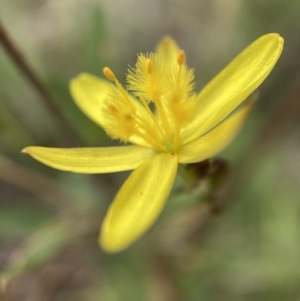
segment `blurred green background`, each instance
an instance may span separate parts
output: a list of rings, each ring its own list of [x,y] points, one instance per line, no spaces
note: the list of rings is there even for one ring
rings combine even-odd
[[[300,2],[296,0],[227,0],[158,0],[150,1],[127,0],[119,1],[97,0],[4,0],[0,2],[0,15],[2,26],[46,88],[59,110],[54,112],[2,47],[0,51],[0,274],[0,300],[17,301],[75,301],[80,300],[127,301],[194,301],[198,300],[227,301],[300,300],[300,27]],[[167,34],[172,36],[186,52],[188,65],[196,69],[197,91],[215,75],[241,50],[260,36],[272,32],[277,32],[285,38],[285,49],[274,70],[260,88],[260,98],[240,135],[220,156],[230,163],[229,179],[213,198],[224,210],[214,215],[207,204],[207,185],[205,181],[197,192],[187,193],[180,178],[176,182],[164,212],[155,225],[142,239],[120,254],[110,255],[103,253],[97,245],[99,226],[110,202],[128,174],[82,175],[60,172],[49,168],[20,153],[23,148],[30,145],[64,147],[113,145],[110,139],[78,109],[70,97],[68,86],[70,79],[81,72],[88,72],[102,77],[102,68],[109,65],[124,84],[128,65],[134,65],[137,52],[151,52],[161,37]]]

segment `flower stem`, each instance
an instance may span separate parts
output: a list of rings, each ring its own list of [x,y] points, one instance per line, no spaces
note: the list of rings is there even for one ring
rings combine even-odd
[[[70,145],[79,145],[80,140],[77,134],[73,129],[71,125],[64,115],[54,99],[42,81],[30,65],[26,60],[24,56],[9,36],[4,26],[0,23],[0,41],[8,55],[16,66],[26,77],[29,83],[34,87],[41,97],[45,105],[51,114],[58,122],[62,132]]]
[[[183,164],[179,164],[178,167],[178,172],[181,177],[185,183],[187,189],[188,191],[191,187],[193,182],[194,182],[194,177],[190,174],[192,173],[188,172]]]

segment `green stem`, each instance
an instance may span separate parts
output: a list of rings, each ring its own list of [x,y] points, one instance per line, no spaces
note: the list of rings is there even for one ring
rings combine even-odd
[[[26,77],[29,82],[36,90],[40,95],[43,100],[45,105],[52,115],[58,122],[65,139],[68,139],[70,145],[79,145],[80,140],[77,134],[73,129],[73,128],[62,112],[60,108],[44,84],[27,61],[24,56],[9,36],[4,26],[0,23],[0,41],[4,49],[17,67]]]

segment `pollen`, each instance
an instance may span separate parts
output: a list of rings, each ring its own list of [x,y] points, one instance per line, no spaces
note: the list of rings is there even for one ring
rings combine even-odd
[[[186,57],[185,52],[184,50],[180,50],[177,57],[177,63],[180,65],[184,65],[186,61]]]
[[[153,64],[151,60],[149,59],[147,59],[146,62],[146,69],[147,73],[151,74],[153,70]]]
[[[116,78],[112,70],[108,67],[104,67],[103,70],[103,72],[107,79],[111,81],[115,81],[116,79]]]
[[[112,115],[117,115],[119,112],[118,108],[113,104],[112,103],[108,103],[107,106],[108,109]]]

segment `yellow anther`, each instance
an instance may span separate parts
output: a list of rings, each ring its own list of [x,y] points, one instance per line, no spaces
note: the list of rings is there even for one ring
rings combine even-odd
[[[146,70],[148,74],[151,74],[153,70],[153,64],[151,60],[149,59],[147,59],[146,62]]]
[[[179,65],[183,65],[186,61],[186,57],[185,52],[184,50],[180,50],[177,57],[177,62]]]
[[[110,102],[107,106],[109,110],[110,113],[114,115],[118,114],[119,112],[118,108],[113,104],[111,103]]]
[[[104,67],[103,72],[107,79],[111,81],[115,81],[116,79],[115,75],[114,74],[110,68],[106,67]]]
[[[127,113],[128,114],[124,114],[124,120],[128,122],[133,122],[134,120],[133,116],[132,115]]]

